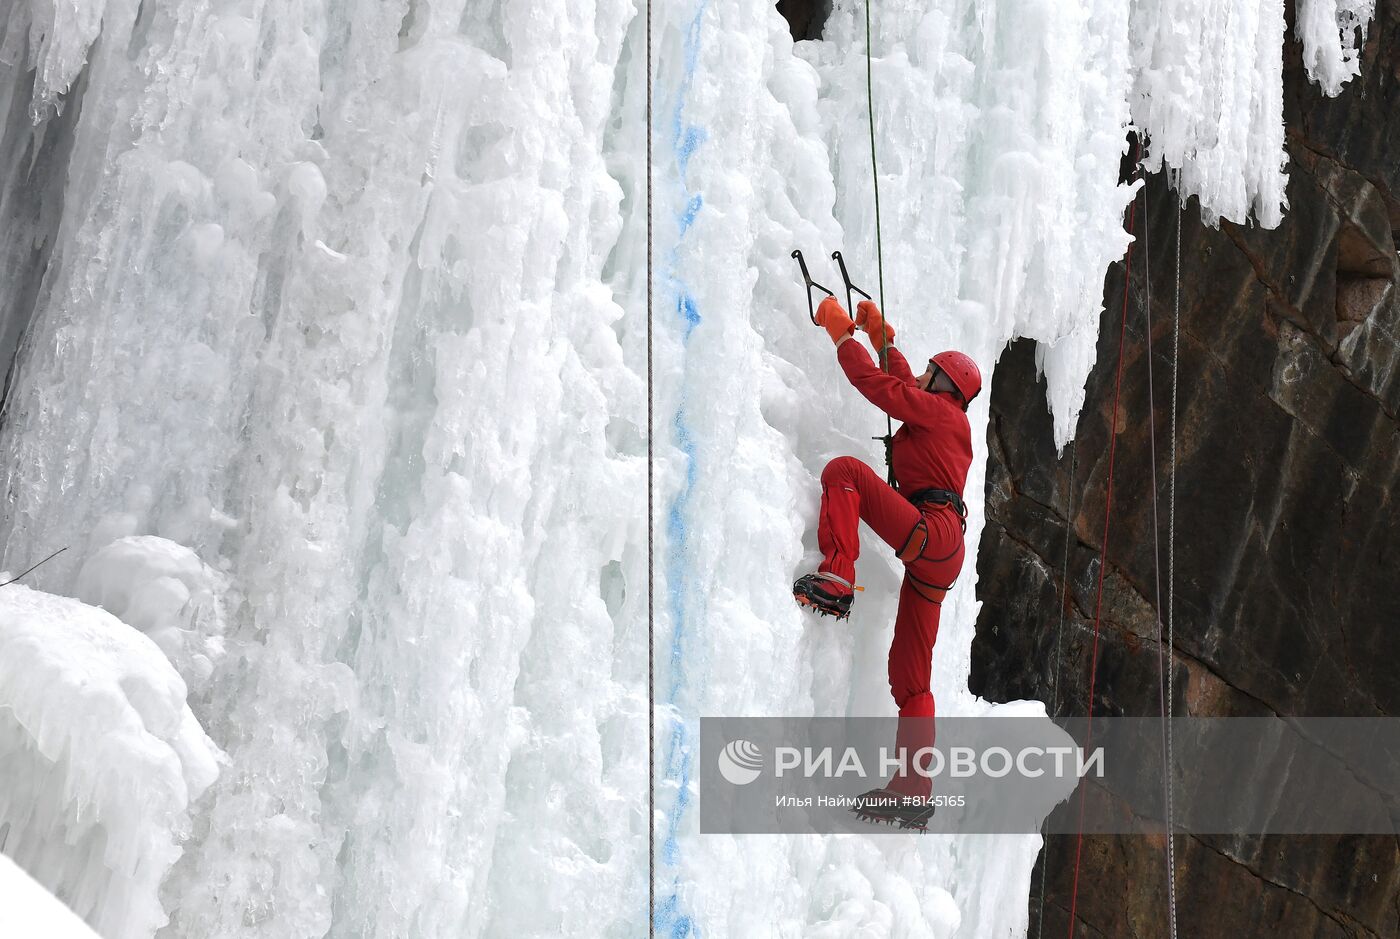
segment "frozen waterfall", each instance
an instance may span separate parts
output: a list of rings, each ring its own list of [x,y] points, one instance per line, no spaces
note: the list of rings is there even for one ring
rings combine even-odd
[[[864,6],[836,0],[821,41],[794,44],[772,3],[680,0],[655,7],[656,555],[648,558],[644,8],[628,0],[15,0],[1,8],[0,351],[7,369],[0,425],[0,565],[14,574],[61,545],[70,549],[0,595],[0,642],[22,636],[27,668],[0,661],[0,778],[22,764],[33,804],[4,801],[0,847],[110,939],[643,935],[647,920],[647,582],[654,575],[658,682],[658,892],[666,936],[1021,936],[1038,837],[816,838],[698,836],[692,758],[699,715],[891,714],[884,669],[899,573],[887,554],[866,554],[860,576],[871,588],[851,629],[810,620],[793,605],[787,585],[813,554],[819,470],[838,453],[876,460],[877,415],[843,386],[826,337],[810,327],[790,251],[844,252],[858,281],[875,286],[876,249],[866,102]],[[1281,0],[877,0],[871,45],[882,207],[883,303],[906,349],[964,348],[988,374],[1005,342],[1020,335],[1039,342],[1057,440],[1069,440],[1093,356],[1105,268],[1127,249],[1119,171],[1130,124],[1147,136],[1146,165],[1171,167],[1208,216],[1275,225],[1284,209]],[[933,672],[940,714],[1043,713],[1037,701],[993,706],[966,691],[981,517],[987,394],[971,408],[975,444],[965,574],[946,604]],[[1307,65],[1329,95],[1355,73],[1370,0],[1298,0]],[[92,686],[34,682],[36,662],[62,677],[70,652],[94,670]],[[119,729],[88,749],[85,702],[98,693]],[[36,787],[92,796],[71,806]]]

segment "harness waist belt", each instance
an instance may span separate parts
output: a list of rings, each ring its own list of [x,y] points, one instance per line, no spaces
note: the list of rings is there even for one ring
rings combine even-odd
[[[917,491],[907,496],[909,502],[917,506],[927,503],[951,504],[960,517],[966,518],[967,513],[966,508],[959,494],[950,490],[931,488]]]

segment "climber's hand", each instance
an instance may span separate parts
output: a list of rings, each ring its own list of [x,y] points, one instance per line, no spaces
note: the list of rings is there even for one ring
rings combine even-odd
[[[816,312],[816,323],[826,329],[834,342],[839,344],[843,339],[853,334],[855,330],[855,325],[846,312],[835,298],[828,296],[819,306]]]
[[[876,350],[882,350],[886,343],[892,344],[895,336],[895,329],[884,321],[882,312],[872,300],[862,300],[857,306],[857,315],[854,323],[865,330]]]

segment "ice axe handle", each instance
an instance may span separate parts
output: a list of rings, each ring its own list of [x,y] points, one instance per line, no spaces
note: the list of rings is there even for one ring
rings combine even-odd
[[[845,286],[848,310],[854,310],[851,296],[852,290],[868,300],[874,300],[869,294],[851,282],[842,254],[839,250],[832,252],[832,259],[837,262]],[[881,370],[888,373],[887,348],[885,344],[881,344],[878,351]]]
[[[874,300],[869,294],[857,286],[850,280],[842,253],[838,250],[832,253],[832,259],[838,263],[839,269],[843,280],[847,298],[847,303],[848,307],[852,307],[851,300],[851,291],[859,294],[868,300]]]
[[[815,314],[811,293],[811,289],[815,287],[829,296],[834,296],[833,292],[811,279],[804,257],[799,249],[794,249],[791,256],[798,262],[804,282],[809,309],[809,317],[813,325],[818,325]]]

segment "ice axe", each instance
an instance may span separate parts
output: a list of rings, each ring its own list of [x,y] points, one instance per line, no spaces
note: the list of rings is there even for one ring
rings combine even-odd
[[[814,287],[823,292],[828,296],[834,296],[833,292],[811,278],[804,258],[800,249],[794,249],[790,256],[798,262],[804,282],[804,286],[806,290],[809,309],[809,317],[813,325],[818,325],[812,300],[811,289]]]
[[[873,297],[857,286],[850,280],[842,253],[838,250],[833,252],[831,256],[838,264],[843,281],[847,299],[847,311],[854,310],[851,297],[852,291],[859,294],[866,299],[873,301]]]
[[[800,249],[794,249],[790,255],[799,264],[806,292],[809,309],[809,318],[814,325],[819,325],[816,320],[811,291],[814,287],[829,296],[834,296],[833,292],[811,278],[807,265]],[[831,257],[837,262],[843,281],[847,299],[847,309],[851,309],[851,295],[853,291],[868,300],[874,300],[869,294],[851,281],[840,250],[833,252]],[[885,456],[887,467],[887,482],[894,488],[898,487],[892,464],[892,422],[887,414],[887,434],[871,438],[884,443]],[[882,345],[879,357],[882,370],[888,373],[887,356]]]
[[[854,309],[851,296],[852,291],[873,302],[874,298],[851,281],[841,252],[837,250],[830,256],[837,262],[844,283],[848,310]],[[892,488],[898,488],[892,464],[892,421],[887,413],[887,434],[871,438],[881,441],[884,446],[887,469],[887,481]],[[878,355],[882,371],[888,373],[887,345],[882,342]]]
[[[841,251],[833,251],[831,256],[838,264],[843,281],[847,299],[847,311],[854,311],[851,295],[853,291],[866,299],[873,302],[874,298],[864,290],[853,283],[850,278]],[[878,352],[882,370],[888,372],[887,355],[883,342]]]

